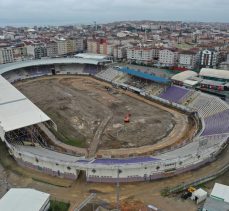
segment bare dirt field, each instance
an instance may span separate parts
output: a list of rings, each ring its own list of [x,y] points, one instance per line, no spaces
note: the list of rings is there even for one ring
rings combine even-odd
[[[101,139],[99,149],[114,149],[121,148],[136,147],[154,144],[168,135],[173,129],[176,123],[173,114],[152,105],[147,104],[114,89],[107,90],[103,83],[87,77],[76,77],[63,76],[59,77],[44,78],[15,83],[15,86],[40,108],[52,118],[58,127],[58,138],[62,141],[68,144],[80,147],[88,147],[92,142],[96,135]],[[130,123],[124,123],[124,118],[127,113],[131,114],[130,119]]]

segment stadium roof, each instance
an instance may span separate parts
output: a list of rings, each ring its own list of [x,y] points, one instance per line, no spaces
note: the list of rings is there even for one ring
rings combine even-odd
[[[207,77],[217,78],[221,79],[225,79],[229,80],[229,71],[227,70],[212,69],[208,68],[202,68],[199,74],[200,76]]]
[[[46,205],[49,200],[50,196],[49,194],[38,191],[33,189],[19,188],[11,188],[0,200],[0,210],[5,211],[38,211],[42,210],[43,206]]]
[[[50,59],[44,59],[34,60],[30,60],[19,62],[4,64],[0,65],[0,74],[2,74],[9,71],[17,69],[22,68],[33,66],[49,65],[56,64],[89,64],[98,65],[99,61],[94,59],[75,58],[54,58]]]
[[[117,70],[120,70],[122,72],[126,73],[130,75],[131,75],[141,78],[149,80],[160,83],[165,83],[165,84],[170,82],[170,80],[165,78],[160,77],[145,73],[135,70],[127,68],[128,67],[122,67]]]
[[[0,77],[0,126],[4,128],[2,129],[6,132],[10,131],[31,125],[37,124],[43,122],[49,121],[51,119],[44,113],[28,99],[13,86],[5,79],[1,76]]]
[[[186,80],[192,78],[190,77],[194,77],[198,75],[197,73],[193,71],[187,71],[189,70],[182,72],[175,75],[170,79],[183,82]]]
[[[80,54],[76,54],[75,57],[78,58],[86,59],[101,60],[107,60],[109,56],[101,54],[86,53],[78,53]]]

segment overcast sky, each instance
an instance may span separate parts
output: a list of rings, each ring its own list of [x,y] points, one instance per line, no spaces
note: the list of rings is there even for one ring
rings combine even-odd
[[[102,23],[124,20],[140,20],[144,19],[155,20],[179,20],[184,21],[229,22],[229,0],[0,0],[0,25],[31,25],[36,24],[41,25],[56,24],[54,25],[63,24],[84,23],[89,24],[95,21]]]

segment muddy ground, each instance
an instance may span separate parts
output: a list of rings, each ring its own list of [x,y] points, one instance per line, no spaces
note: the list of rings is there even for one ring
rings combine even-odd
[[[59,138],[68,144],[81,147],[88,147],[92,140],[101,123],[106,118],[110,119],[104,128],[100,128],[103,132],[101,138],[99,149],[103,149],[136,147],[154,144],[169,134],[174,127],[175,123],[172,114],[154,106],[145,103],[112,89],[108,91],[102,83],[88,77],[74,77],[62,76],[60,77],[31,80],[17,83],[16,87],[40,108],[52,118],[58,127]],[[124,123],[124,118],[126,114],[131,114],[130,119],[130,123]]]

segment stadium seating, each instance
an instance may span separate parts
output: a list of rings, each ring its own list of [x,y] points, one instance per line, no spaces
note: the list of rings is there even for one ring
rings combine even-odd
[[[111,67],[112,68],[105,69],[107,70],[102,71],[95,75],[97,76],[97,77],[109,82],[113,82],[111,81],[115,80],[115,78],[123,74],[117,70],[116,70]]]
[[[104,164],[108,165],[119,164],[128,164],[139,163],[152,162],[160,160],[152,157],[133,157],[135,158],[119,159],[107,159],[109,158],[103,159],[97,159],[91,163],[96,164]]]
[[[172,87],[168,87],[159,97],[166,100],[173,102],[178,103],[183,100],[181,99],[191,90],[188,90],[188,89],[176,86],[170,86]]]
[[[223,101],[217,97],[209,95],[202,93],[192,101],[189,105],[189,107],[196,109],[203,118],[205,118],[223,111],[228,109],[228,107],[227,103]]]
[[[229,116],[229,109],[226,110],[221,112],[213,115],[206,118],[205,119],[205,128],[202,134],[202,136],[206,135],[221,134],[229,133],[229,126],[228,122]]]
[[[78,65],[56,65],[55,68],[56,72],[60,72],[62,74],[83,74],[84,72],[84,68],[85,66],[80,64]]]
[[[87,74],[93,75],[97,74],[99,71],[97,67],[98,66],[92,65],[87,64],[86,66],[85,64],[84,71],[83,69],[84,73],[89,73]]]

